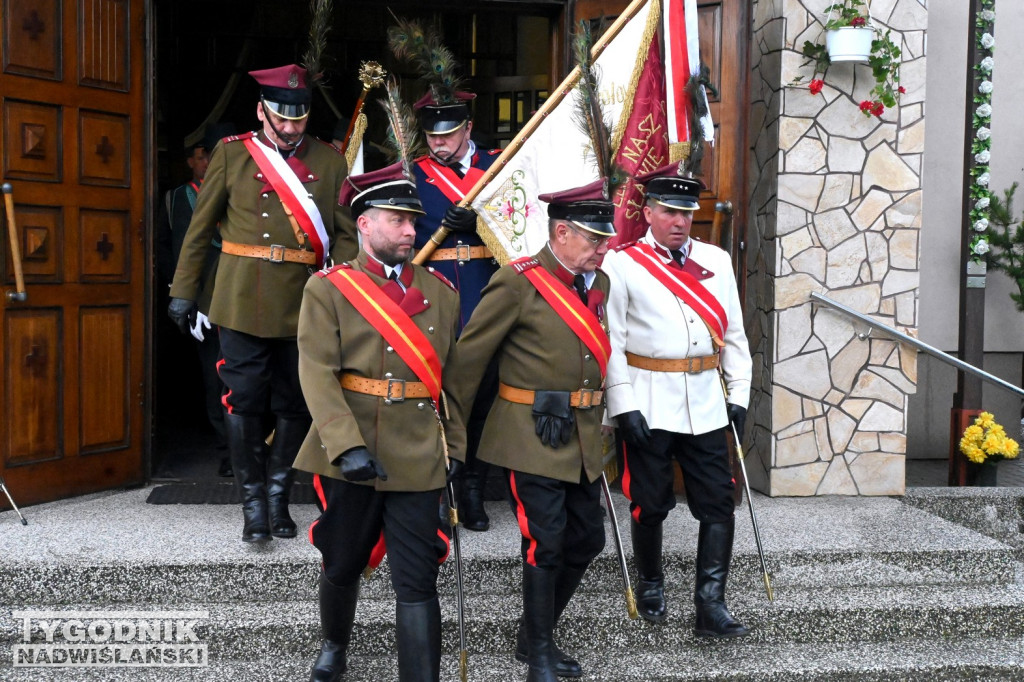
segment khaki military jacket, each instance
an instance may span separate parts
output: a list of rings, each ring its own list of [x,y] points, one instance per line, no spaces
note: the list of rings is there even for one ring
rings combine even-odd
[[[222,142],[215,147],[182,249],[173,280],[170,296],[196,301],[208,247],[219,223],[222,240],[247,245],[281,245],[291,249],[301,248],[277,195],[265,180],[243,142],[236,140]],[[256,336],[271,338],[295,337],[303,288],[310,275],[309,266],[299,263],[275,263],[257,258],[221,254],[213,289],[208,318],[217,325]],[[337,199],[348,169],[344,157],[334,148],[307,135],[289,162],[320,211],[331,246],[330,253],[336,263],[354,257],[358,249],[356,233],[348,208],[339,206]],[[265,142],[262,132],[257,139]]]
[[[452,385],[454,401],[460,414],[468,415],[487,364],[494,355],[498,356],[500,381],[512,387],[531,390],[576,391],[583,389],[601,389],[602,379],[598,363],[589,349],[559,316],[528,279],[511,266],[504,266],[495,273],[483,291],[482,299],[464,330],[458,344],[458,363]],[[487,417],[477,455],[482,460],[506,468],[574,483],[580,482],[582,470],[592,483],[602,472],[601,406],[575,410],[576,435],[568,445],[554,449],[543,444],[536,434],[531,405],[513,403],[497,397]],[[545,269],[555,273],[560,265],[546,245],[535,257]],[[599,270],[591,290],[601,291],[607,299],[609,287],[608,277]]]
[[[384,398],[341,389],[338,378],[345,372],[373,379],[395,378],[412,382],[420,380],[374,327],[353,307],[333,283],[322,277],[311,277],[305,286],[298,329],[299,379],[314,423],[294,463],[295,468],[343,480],[336,459],[352,447],[364,446],[381,461],[389,480],[374,479],[365,483],[383,491],[425,491],[444,487],[446,466],[438,422],[429,398],[412,399],[386,404]],[[423,311],[414,313],[411,319],[430,341],[442,365],[442,386],[447,385],[447,373],[454,362],[460,306],[457,293],[447,283],[422,267],[407,262],[404,268],[414,268],[413,279],[405,296],[422,302]],[[462,421],[454,417],[444,421],[449,456],[463,461],[466,436]],[[366,269],[368,255],[362,251],[352,264],[354,269],[365,272],[382,287],[388,281]]]

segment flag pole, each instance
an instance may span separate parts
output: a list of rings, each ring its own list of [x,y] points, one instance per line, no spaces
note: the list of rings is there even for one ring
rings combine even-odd
[[[461,201],[458,205],[464,207],[469,206],[483,189],[504,167],[521,148],[537,128],[573,88],[580,76],[580,68],[576,66],[524,126],[521,130]],[[607,45],[638,12],[647,4],[648,0],[633,0],[628,6],[593,45],[591,52],[592,58],[596,61]],[[434,251],[451,232],[443,223],[412,260],[416,264],[421,264],[428,260]]]

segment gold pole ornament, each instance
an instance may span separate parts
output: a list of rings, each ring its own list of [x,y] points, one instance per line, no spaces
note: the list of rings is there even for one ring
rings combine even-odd
[[[364,87],[357,101],[353,115],[341,145],[340,150],[343,154],[347,151],[357,120],[364,115],[362,112],[366,98],[370,90],[383,84],[386,74],[385,70],[377,61],[362,62],[358,73],[358,77]]]

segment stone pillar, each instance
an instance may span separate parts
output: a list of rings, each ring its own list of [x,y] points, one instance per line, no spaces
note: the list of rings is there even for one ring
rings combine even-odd
[[[809,302],[814,290],[913,336],[917,326],[922,154],[924,146],[925,4],[919,0],[872,0],[871,21],[880,30],[888,28],[902,51],[901,84],[906,90],[897,107],[877,117],[863,115],[858,106],[875,83],[866,64],[836,63],[827,72],[823,93],[813,96],[805,85],[812,72],[800,52],[805,40],[824,43],[822,24],[829,0],[756,0],[752,1],[750,209],[747,260],[747,324],[754,360],[748,468],[752,487],[774,496],[849,495],[887,495],[904,493],[907,397],[916,390],[916,352],[862,328],[836,311]],[[804,84],[788,85],[802,74]]]

